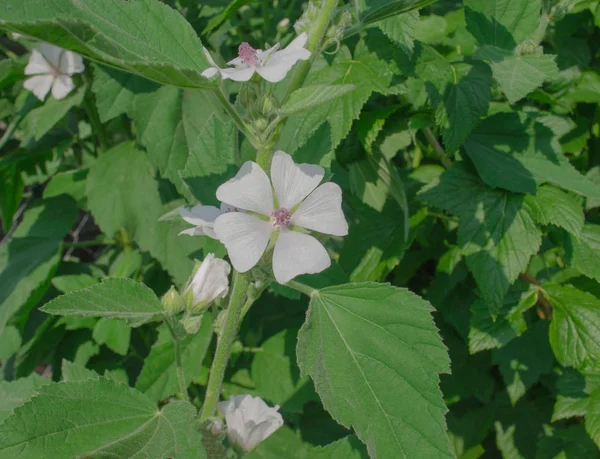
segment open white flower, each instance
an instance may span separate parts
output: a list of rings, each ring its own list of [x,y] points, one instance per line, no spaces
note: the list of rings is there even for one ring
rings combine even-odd
[[[72,74],[83,72],[85,67],[81,56],[71,51],[46,43],[40,43],[40,49],[33,49],[28,64],[25,69],[25,75],[35,75],[24,82],[24,87],[34,93],[37,98],[43,101],[51,90],[53,97],[60,100],[64,98],[73,90],[74,86],[72,79]]]
[[[243,273],[255,266],[263,255],[274,232],[278,233],[273,254],[273,269],[276,280],[282,285],[300,274],[320,272],[329,267],[331,262],[327,251],[317,239],[305,232],[300,232],[302,228],[332,235],[343,236],[348,233],[348,226],[341,209],[342,191],[338,185],[330,182],[318,186],[324,175],[324,170],[319,166],[307,164],[296,164],[288,153],[279,151],[274,154],[271,167],[271,178],[276,197],[272,193],[271,184],[265,172],[254,162],[246,162],[235,177],[217,188],[217,199],[237,207],[267,217],[263,219],[249,213],[237,212],[220,215],[214,222],[214,231],[217,237],[226,247],[232,263],[236,270]]]
[[[228,294],[229,286],[228,277],[231,271],[230,265],[224,260],[216,258],[214,254],[209,253],[197,268],[195,273],[184,292],[184,297],[190,306],[190,308],[198,309],[202,309],[213,301],[218,298],[223,298]]]
[[[308,50],[304,48],[308,39],[307,33],[302,33],[289,44],[285,49],[279,50],[279,43],[266,50],[255,49],[245,41],[240,45],[238,51],[238,57],[228,62],[229,68],[220,68],[215,62],[205,47],[204,52],[211,66],[202,73],[204,77],[209,78],[219,73],[223,79],[229,79],[240,82],[250,80],[255,72],[268,81],[274,83],[283,80],[296,62],[300,60],[307,60],[311,54]]]
[[[214,222],[218,216],[225,213],[239,211],[236,208],[225,203],[221,203],[220,209],[214,206],[203,206],[199,205],[195,206],[190,210],[183,208],[180,209],[180,216],[187,222],[195,226],[194,227],[181,231],[178,235],[202,236],[206,236],[217,239],[213,229],[214,225]]]
[[[230,400],[219,403],[219,410],[225,417],[227,428],[227,435],[232,443],[236,443],[245,451],[250,451],[259,443],[268,437],[283,425],[283,417],[278,413],[279,405],[271,408],[259,397],[253,397],[249,395],[239,395],[230,398]]]

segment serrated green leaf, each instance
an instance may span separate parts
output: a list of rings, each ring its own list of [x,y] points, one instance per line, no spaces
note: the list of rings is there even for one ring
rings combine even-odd
[[[57,173],[50,181],[44,190],[44,197],[45,199],[58,196],[64,194],[70,196],[81,205],[85,201],[86,181],[88,169],[79,169],[79,170]]]
[[[596,389],[590,396],[590,400],[586,414],[585,419],[585,427],[587,432],[594,441],[600,449],[600,389]]]
[[[436,2],[438,0],[360,0],[362,16],[362,22],[364,25],[376,22],[404,13],[421,8]]]
[[[520,0],[464,0],[467,29],[477,40],[480,45],[490,45],[512,50],[518,44],[531,37],[537,28],[540,20],[541,0],[529,0],[524,2]]]
[[[566,248],[568,260],[571,266],[590,278],[600,281],[600,225],[596,225],[591,223],[585,223],[579,237],[567,236]]]
[[[90,379],[82,381],[64,382],[38,388],[38,395],[17,409],[0,427],[0,457],[6,459],[52,457],[106,457],[151,458],[162,459],[169,457],[196,459],[205,457],[201,443],[201,434],[194,429],[196,409],[189,403],[181,401],[170,403],[159,411],[151,400],[142,394],[122,384],[103,378],[99,380]]]
[[[549,183],[588,197],[600,197],[600,188],[577,171],[563,155],[557,140],[549,128],[533,120],[524,113],[499,113],[484,119],[466,141],[465,150],[475,165],[481,177],[487,184],[517,192],[535,194],[538,185]]]
[[[101,122],[106,122],[118,116],[132,111],[135,99],[139,94],[158,91],[159,85],[140,76],[133,74],[124,72],[114,68],[98,65],[94,65],[94,78],[92,89],[96,96],[96,105]]]
[[[571,366],[580,370],[600,368],[600,300],[588,293],[579,290],[571,286],[562,286],[555,284],[545,284],[544,289],[553,308],[553,313],[549,336],[551,345],[558,361],[564,366]]]
[[[414,49],[414,30],[419,21],[419,12],[416,10],[410,12],[391,17],[380,21],[375,24],[384,32],[387,37],[403,50],[406,55],[410,56]]]
[[[541,234],[523,203],[523,196],[488,187],[463,163],[457,163],[438,179],[419,193],[420,199],[454,214],[461,218],[458,234],[458,240],[469,268],[478,284],[481,295],[494,313],[498,312],[502,305],[504,297],[510,286],[527,267],[530,259],[538,250],[541,244]]]
[[[224,121],[213,115],[205,124],[190,149],[185,169],[180,172],[180,176],[189,188],[193,196],[201,203],[219,206],[220,204],[216,198],[216,188],[234,176],[237,171],[236,165],[239,160],[237,126],[231,121]]]
[[[281,108],[280,113],[284,116],[289,116],[314,109],[320,105],[334,100],[346,94],[355,90],[356,86],[352,84],[339,84],[335,85],[311,85],[298,89],[291,94],[289,98]]]
[[[308,377],[301,378],[296,362],[295,347],[297,329],[286,329],[274,335],[261,344],[262,351],[256,355],[252,363],[252,378],[256,385],[256,390],[260,397],[281,406],[281,412],[296,413],[301,413],[306,402],[312,400],[319,401]],[[277,375],[276,379],[272,375]]]
[[[130,326],[135,327],[156,319],[162,315],[162,304],[151,289],[133,280],[120,278],[109,278],[100,284],[65,294],[49,302],[42,308],[44,312],[55,315],[71,315],[89,317],[101,317],[127,320]]]
[[[539,321],[521,336],[502,347],[493,351],[493,362],[498,365],[503,378],[510,401],[514,406],[530,387],[538,381],[541,375],[549,373],[552,369],[554,360],[548,341],[548,322]]]
[[[75,222],[77,215],[77,209],[73,200],[65,196],[44,200],[40,205],[33,207],[25,213],[23,220],[13,233],[9,242],[0,247],[0,335],[2,335],[9,319],[20,310],[32,307],[40,300],[50,284],[50,279],[54,273],[61,259],[60,254],[61,242]]]
[[[557,429],[554,435],[543,437],[539,443],[539,446],[534,459],[545,459],[549,458],[558,459],[597,459],[598,455],[598,449],[585,431],[582,425],[573,425],[563,429]]]
[[[537,300],[537,292],[527,284],[519,282],[513,286],[504,299],[502,307],[496,316],[492,315],[489,308],[483,300],[476,301],[471,307],[471,317],[469,333],[469,352],[474,353],[490,349],[499,348],[504,346],[525,332],[527,325],[522,313],[527,309],[535,304]]]
[[[556,400],[552,417],[552,422],[573,417],[583,417],[588,410],[588,406],[590,402],[590,394],[600,387],[600,376],[596,374],[585,375],[571,368],[565,368],[559,377],[556,382]]]
[[[202,132],[208,125],[209,120],[214,116],[221,116],[223,111],[212,92],[187,89],[182,89],[165,86],[153,92],[141,93],[135,99],[130,115],[134,121],[139,141],[147,150],[149,156],[158,167],[162,175],[173,183],[181,194],[189,195],[189,191],[180,178],[179,172],[185,168],[188,160],[189,153],[195,146]]]
[[[87,274],[75,274],[73,275],[69,275],[57,276],[52,279],[52,285],[58,290],[63,293],[67,293],[76,290],[92,286],[100,282],[98,279]]]
[[[538,223],[544,225],[555,225],[565,229],[576,238],[580,237],[584,224],[585,217],[582,209],[577,199],[553,186],[543,185],[537,191],[535,196],[531,195],[525,196],[525,202],[529,208],[529,212]]]
[[[92,336],[98,344],[105,344],[110,349],[116,353],[125,356],[127,353],[129,346],[131,334],[131,329],[125,321],[102,318],[96,323]]]
[[[159,401],[179,392],[179,388],[177,376],[173,343],[166,325],[162,325],[159,329],[159,336],[145,360],[143,368],[136,382],[136,388],[154,401]],[[209,313],[204,314],[200,330],[196,334],[188,336],[182,340],[182,363],[187,379],[186,383],[191,384],[193,378],[199,377],[202,367],[202,363],[212,338],[212,319]]]
[[[186,87],[207,87],[212,85],[200,73],[210,65],[202,51],[202,45],[193,29],[181,14],[157,0],[124,1],[120,0],[30,0],[26,4],[19,0],[0,0],[0,8],[3,12],[0,25],[4,28],[38,38],[75,51],[94,60],[162,83]]]
[[[344,285],[322,289],[312,295],[307,319],[299,334],[297,350],[299,363],[302,373],[311,375],[325,407],[338,422],[352,428],[366,445],[372,458],[454,457],[449,448],[444,417],[446,409],[439,390],[438,373],[450,371],[447,352],[437,332],[430,314],[432,307],[425,301],[406,290],[383,284],[364,283]]]
[[[197,238],[177,237],[178,233],[189,226],[183,220],[159,221],[160,217],[169,209],[164,209],[159,190],[159,185],[155,178],[155,169],[144,152],[136,148],[133,143],[126,142],[106,152],[95,162],[90,171],[87,182],[88,204],[96,222],[105,233],[111,236],[122,227],[126,230],[127,234],[144,250],[149,252],[181,285],[187,280],[193,268],[192,254],[197,253],[203,243]]]
[[[0,382],[0,423],[10,416],[14,409],[22,405],[30,399],[35,393],[36,389],[52,383],[50,379],[44,378],[36,373],[33,373],[25,378],[21,378],[10,382],[6,381]]]

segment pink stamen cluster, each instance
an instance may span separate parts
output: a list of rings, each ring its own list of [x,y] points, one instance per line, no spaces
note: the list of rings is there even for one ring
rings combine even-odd
[[[290,225],[291,215],[288,209],[280,208],[272,212],[271,217],[271,222],[274,226],[279,227],[286,227]]]
[[[249,43],[244,42],[239,45],[238,54],[239,58],[243,60],[247,65],[254,65],[256,60],[257,50],[252,47]]]

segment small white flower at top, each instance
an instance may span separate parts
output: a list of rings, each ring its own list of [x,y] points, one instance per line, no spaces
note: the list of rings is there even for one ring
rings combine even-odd
[[[83,72],[85,67],[81,56],[71,51],[46,43],[41,43],[39,49],[33,49],[28,64],[25,69],[25,75],[34,75],[24,82],[24,87],[34,93],[37,98],[43,101],[51,90],[54,99],[63,99],[73,90],[74,86],[72,79],[73,74]]]
[[[220,68],[215,62],[205,47],[204,52],[211,66],[202,73],[204,77],[209,78],[219,73],[223,79],[229,79],[240,82],[250,80],[255,72],[266,80],[273,83],[282,81],[298,60],[307,60],[311,54],[305,47],[308,39],[307,33],[303,33],[293,40],[285,49],[279,50],[279,43],[265,51],[253,48],[247,41],[240,45],[238,51],[238,57],[228,62],[229,68]]]
[[[214,222],[218,216],[225,213],[239,211],[236,208],[222,202],[220,207],[199,205],[195,206],[190,210],[183,208],[180,209],[180,215],[182,219],[191,224],[195,227],[181,231],[178,235],[203,236],[207,236],[214,239],[217,239],[213,229],[214,225]]]
[[[243,212],[232,212],[219,215],[214,222],[214,233],[227,249],[231,262],[236,270],[243,273],[254,267],[263,255],[273,235],[277,236],[273,254],[273,271],[277,282],[284,284],[300,274],[321,272],[332,264],[324,246],[304,229],[337,236],[345,236],[348,232],[348,226],[341,208],[342,192],[338,185],[330,182],[318,186],[324,176],[323,167],[307,164],[296,164],[288,153],[279,151],[274,154],[271,167],[271,177],[275,198],[267,174],[254,162],[246,162],[235,177],[217,188],[217,199],[235,207],[259,215]]]
[[[226,297],[229,290],[229,283],[228,279],[231,269],[230,265],[224,260],[216,258],[214,254],[209,253],[201,263],[196,266],[196,270],[192,278],[183,294],[184,299],[188,304],[189,310],[201,310],[216,299]]]
[[[268,437],[283,425],[283,417],[278,413],[279,405],[271,408],[259,397],[253,397],[249,395],[237,395],[224,402],[219,402],[219,411],[225,416],[227,432],[228,437],[231,442],[238,445],[246,452],[252,450],[262,441]]]

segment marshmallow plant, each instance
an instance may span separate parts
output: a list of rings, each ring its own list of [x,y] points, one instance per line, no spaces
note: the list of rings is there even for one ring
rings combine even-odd
[[[272,2],[201,6],[194,2],[143,0],[0,0],[0,27],[21,36],[13,43],[3,35],[1,55],[23,55],[0,73],[2,96],[19,95],[0,109],[15,116],[9,124],[0,118],[0,164],[4,270],[0,274],[0,391],[10,403],[0,406],[0,458],[144,457],[149,458],[301,457],[444,458],[480,453],[481,434],[468,451],[452,451],[446,434],[445,407],[438,374],[450,371],[448,356],[426,300],[402,286],[412,286],[436,300],[464,282],[479,286],[474,294],[494,303],[493,314],[480,318],[480,307],[458,313],[447,327],[455,341],[467,337],[461,320],[471,314],[481,335],[502,328],[502,340],[518,336],[531,321],[505,317],[503,298],[525,264],[527,251],[542,245],[532,193],[559,179],[555,169],[541,167],[528,188],[514,190],[528,175],[521,172],[508,186],[498,174],[494,188],[487,189],[474,171],[487,171],[481,152],[506,165],[493,147],[461,151],[463,162],[444,173],[424,148],[427,138],[440,150],[431,123],[462,119],[474,129],[489,101],[482,88],[511,61],[534,68],[544,49],[497,50],[510,41],[502,34],[478,53],[452,42],[452,63],[410,35],[418,16],[411,10],[433,2],[417,0]],[[470,227],[434,243],[427,238],[444,228],[430,219],[436,214],[455,229],[458,221],[417,203],[417,186],[428,182],[420,197],[469,221]],[[560,364],[593,370],[598,346],[585,342],[576,356],[565,356]],[[528,132],[543,132],[540,106],[552,98],[537,96],[538,105],[507,127],[527,126]],[[430,287],[433,254],[456,249],[437,269],[447,275]],[[500,273],[485,262],[507,246],[508,268]],[[491,400],[467,399],[466,389],[447,398],[463,409]],[[483,238],[510,226],[522,241]],[[483,200],[473,203],[451,179],[456,176]],[[577,243],[594,246],[581,227],[568,256],[577,257]],[[528,306],[546,287],[515,293]],[[465,146],[503,137],[485,124],[487,131]],[[40,367],[49,378],[33,374],[23,383],[10,380]],[[500,208],[507,210],[488,228],[479,224]],[[442,138],[462,143],[469,133],[467,128],[455,137],[443,130]],[[473,338],[491,350],[498,343],[487,336]],[[37,309],[56,316],[79,316],[41,321]],[[523,24],[534,8],[513,12]],[[527,168],[527,158],[543,156],[530,150],[517,162]],[[462,102],[476,105],[464,115],[455,111]],[[423,253],[403,259],[414,242]],[[418,167],[422,160],[430,167],[424,172],[401,169]],[[595,303],[585,296],[591,323]],[[551,73],[547,62],[535,78]],[[581,204],[566,194],[563,205]],[[416,75],[434,68],[434,78]],[[438,204],[445,193],[452,205]],[[331,444],[321,444],[331,429]],[[496,283],[480,280],[486,272]],[[569,193],[581,190],[571,182]]]

